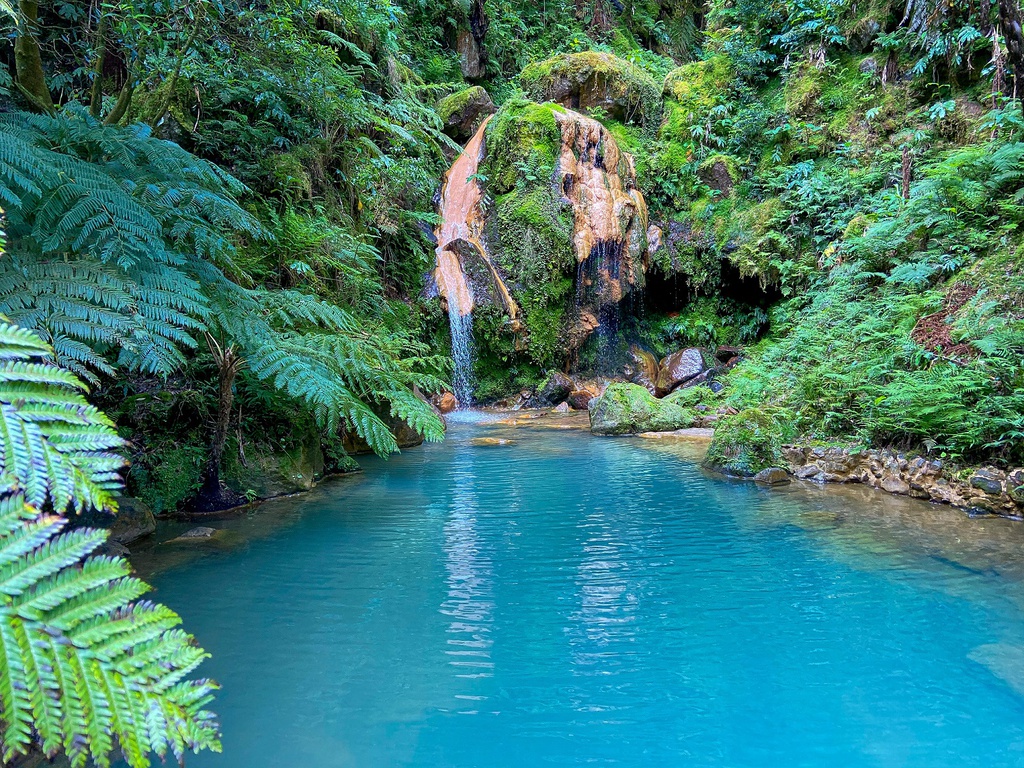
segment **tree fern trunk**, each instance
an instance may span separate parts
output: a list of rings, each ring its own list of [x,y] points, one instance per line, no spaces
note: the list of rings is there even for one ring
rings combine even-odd
[[[46,84],[39,45],[36,37],[38,29],[38,3],[34,0],[21,0],[19,6],[20,16],[15,43],[15,63],[16,83],[18,88],[35,110],[46,112],[53,112],[54,106],[51,95]]]
[[[1021,97],[1020,88],[1021,84],[1024,79],[1024,30],[1022,32],[1021,11],[1017,0],[1000,0],[998,9],[999,25],[1005,44],[1007,58],[1013,73],[1014,83],[1012,95],[1016,98]]]
[[[233,346],[222,347],[212,337],[208,337],[207,341],[218,368],[218,406],[209,459],[206,467],[203,487],[200,492],[199,507],[205,510],[218,509],[233,506],[237,501],[232,494],[223,487],[221,481],[221,468],[229,429],[234,397],[234,386],[237,375],[243,361]]]

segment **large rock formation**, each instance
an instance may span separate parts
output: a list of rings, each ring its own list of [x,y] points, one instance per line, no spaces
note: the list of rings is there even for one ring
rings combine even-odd
[[[612,338],[622,300],[644,286],[648,264],[648,211],[631,156],[621,150],[611,130],[598,121],[557,104],[513,99],[484,121],[446,175],[437,203],[441,220],[436,230],[436,263],[426,296],[439,295],[451,321],[453,346],[458,359],[470,326],[477,384],[484,397],[502,397],[523,386],[506,373],[512,367],[525,383],[547,371],[575,365],[589,337]],[[497,383],[486,385],[489,371]]]
[[[458,141],[463,142],[470,140],[479,129],[485,118],[495,112],[495,106],[485,89],[479,86],[471,86],[445,97],[438,103],[436,108],[439,116],[443,122],[445,133]]]
[[[470,314],[477,299],[494,303],[500,301],[511,318],[515,320],[518,314],[518,307],[491,261],[483,238],[484,218],[482,206],[483,194],[477,174],[484,150],[485,130],[490,118],[484,121],[446,175],[440,196],[439,212],[441,219],[435,234],[437,240],[434,278],[438,292],[445,302],[447,310],[464,316]]]
[[[612,134],[598,122],[557,105],[512,101],[491,118],[471,141],[447,175],[439,206],[443,221],[437,230],[437,265],[434,276],[438,292],[445,299],[448,311],[466,313],[481,307],[496,310],[519,336],[506,354],[524,352],[536,365],[555,369],[599,327],[602,307],[618,302],[643,283],[647,260],[647,207],[636,183],[632,159],[620,150]]]
[[[456,39],[456,48],[460,58],[460,68],[464,77],[471,79],[479,79],[484,77],[486,73],[486,55],[484,47],[484,41],[489,24],[488,18],[485,11],[483,0],[473,0],[468,15],[467,26],[458,29]]]
[[[658,400],[645,388],[635,384],[621,382],[612,384],[590,406],[591,431],[595,434],[612,435],[637,434],[647,432],[664,432],[693,427],[699,421],[697,412],[671,396]]]
[[[554,102],[571,109],[600,109],[609,117],[624,123],[637,123],[653,129],[657,128],[661,112],[661,87],[639,67],[610,53],[588,51],[579,53],[561,54],[547,60],[531,64],[520,74],[520,82],[529,97],[539,102]]]
[[[577,262],[581,267],[580,278],[583,290],[599,304],[617,303],[636,286],[642,286],[646,267],[647,239],[647,208],[641,192],[635,187],[635,170],[630,156],[622,152],[608,130],[598,122],[570,110],[554,112],[556,122],[561,132],[561,146],[555,180],[556,185],[573,210],[573,243]]]

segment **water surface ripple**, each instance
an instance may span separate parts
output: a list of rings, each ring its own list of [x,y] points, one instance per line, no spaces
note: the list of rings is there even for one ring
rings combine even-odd
[[[856,489],[764,488],[703,475],[686,444],[592,437],[586,432],[473,423],[464,416],[446,443],[409,451],[386,462],[370,459],[362,476],[328,483],[305,497],[269,504],[247,519],[225,523],[236,543],[188,555],[161,544],[140,559],[164,601],[176,608],[213,657],[204,670],[225,685],[215,707],[222,716],[225,753],[189,758],[196,768],[436,766],[951,766],[1024,766],[1024,581],[1019,563],[1024,527],[1000,520],[971,521],[951,510]],[[494,448],[470,443],[481,435],[511,438],[514,444]]]

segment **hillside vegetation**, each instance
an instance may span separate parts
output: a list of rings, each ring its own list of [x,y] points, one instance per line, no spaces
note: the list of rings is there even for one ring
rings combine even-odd
[[[1019,0],[958,4],[935,0],[708,0],[553,0],[272,0],[268,2],[0,0],[0,195],[7,250],[0,261],[5,384],[0,546],[11,568],[32,569],[0,599],[2,759],[34,749],[104,766],[116,744],[136,766],[168,751],[218,747],[216,725],[204,708],[214,685],[184,680],[203,656],[165,608],[135,601],[144,589],[116,558],[81,560],[103,540],[100,533],[60,534],[65,518],[89,507],[112,508],[123,454],[127,489],[164,515],[185,509],[213,509],[308,486],[323,473],[350,468],[356,448],[390,454],[402,444],[443,438],[444,424],[427,399],[448,388],[450,340],[441,302],[424,291],[434,259],[435,196],[445,171],[485,115],[494,112],[480,174],[498,264],[524,312],[519,324],[484,306],[475,319],[478,398],[497,399],[536,385],[554,368],[593,373],[608,350],[640,344],[659,356],[685,346],[744,348],[716,400],[737,415],[722,426],[777,446],[783,438],[912,449],[966,464],[1024,462],[1024,265],[1018,255],[1024,218],[1024,118],[1018,98],[1024,58]],[[659,234],[630,223],[636,253],[646,248],[646,282],[617,307],[615,322],[580,346],[573,335],[581,288],[572,251],[572,217],[553,185],[558,163],[559,117],[569,107],[599,122],[624,153],[618,174]],[[116,628],[138,613],[152,649],[152,670],[129,660]],[[30,637],[86,632],[77,652],[40,648]],[[32,528],[31,541],[11,542],[20,525]]]

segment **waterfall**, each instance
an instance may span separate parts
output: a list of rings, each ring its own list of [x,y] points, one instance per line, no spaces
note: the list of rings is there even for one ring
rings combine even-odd
[[[454,366],[453,381],[454,393],[460,408],[468,407],[472,403],[473,379],[472,311],[474,304],[473,296],[458,253],[460,245],[468,244],[483,252],[481,237],[482,219],[480,207],[483,195],[475,176],[483,153],[484,132],[489,118],[480,127],[447,173],[442,188],[439,207],[440,221],[436,232],[437,240],[435,277],[441,295],[446,299],[450,325]]]
[[[483,193],[477,179],[479,164],[483,158],[485,130],[491,119],[487,117],[446,174],[442,188],[439,208],[440,222],[435,233],[437,238],[435,280],[441,295],[446,300],[452,338],[452,355],[455,367],[453,378],[454,393],[460,408],[468,407],[472,403],[473,385],[473,359],[472,314],[476,299],[485,300],[486,296],[474,297],[462,259],[474,260],[472,274],[480,274],[479,266],[485,269],[492,287],[482,292],[495,294],[503,305],[513,323],[517,323],[519,310],[488,256],[483,236],[484,218],[481,208]]]
[[[474,387],[473,362],[472,313],[461,314],[456,311],[449,311],[449,319],[451,332],[452,352],[454,367],[452,382],[455,397],[460,408],[469,407],[472,403]]]

